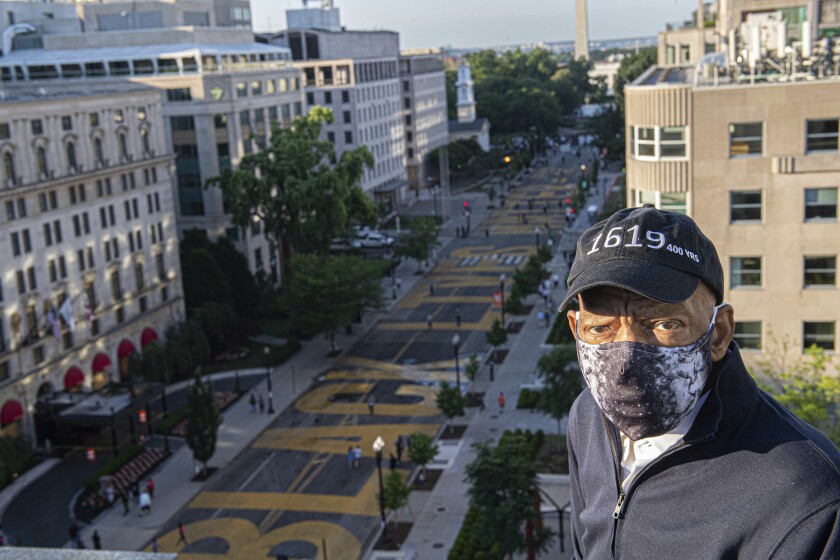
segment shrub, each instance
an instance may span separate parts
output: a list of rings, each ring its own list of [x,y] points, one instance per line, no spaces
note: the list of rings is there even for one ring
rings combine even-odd
[[[99,486],[99,481],[101,477],[114,475],[120,468],[142,453],[145,448],[141,445],[133,445],[122,452],[110,460],[103,466],[98,469],[91,475],[84,480],[84,487],[89,492],[93,492],[97,490]]]

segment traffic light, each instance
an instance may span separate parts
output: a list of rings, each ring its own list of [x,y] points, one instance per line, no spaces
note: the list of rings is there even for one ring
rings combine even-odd
[[[588,188],[588,183],[586,179],[583,179],[581,183],[581,187],[584,191],[585,190]]]
[[[571,204],[571,200],[570,198],[566,198],[565,200],[565,204],[568,208]]]
[[[465,200],[464,202],[463,200],[463,206],[465,210],[468,209],[469,209],[469,202]]]
[[[506,165],[509,165],[511,162],[511,158],[509,155],[505,155],[503,159],[503,160]]]

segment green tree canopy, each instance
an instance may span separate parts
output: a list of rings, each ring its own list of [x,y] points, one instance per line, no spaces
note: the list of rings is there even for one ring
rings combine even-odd
[[[563,417],[567,416],[575,400],[584,388],[582,377],[577,366],[577,357],[575,345],[563,345],[555,348],[547,354],[541,356],[537,363],[538,375],[543,382],[543,387],[537,404],[537,408],[555,419],[558,426],[558,435],[560,431],[560,423]]]
[[[486,332],[486,341],[493,349],[495,358],[495,352],[498,346],[502,345],[507,341],[508,337],[506,329],[502,325],[500,320],[496,318],[493,323],[490,330]]]
[[[382,306],[381,267],[377,262],[356,256],[301,255],[295,255],[290,264],[291,277],[285,295],[286,308],[302,330],[323,333],[329,342],[331,350],[335,351],[335,336],[339,330],[369,309],[377,309]]]
[[[207,462],[211,459],[215,452],[218,429],[221,423],[221,417],[215,403],[212,386],[209,380],[203,382],[197,369],[193,384],[188,389],[188,405],[186,443],[192,452],[195,460],[201,463],[202,470],[206,471]]]
[[[230,288],[223,272],[208,249],[198,249],[190,252],[182,262],[182,278],[184,289],[186,307],[190,313],[208,302],[228,305],[232,303]]]
[[[528,541],[524,529],[526,522],[535,522],[539,517],[539,491],[536,467],[523,436],[501,437],[498,446],[494,448],[490,442],[474,444],[477,457],[466,469],[469,485],[468,494],[471,505],[479,511],[474,529],[478,542],[497,544],[502,555],[511,555],[530,549],[536,552],[544,551],[550,540],[550,531],[543,529],[535,530],[532,538]]]
[[[420,432],[410,435],[410,442],[408,454],[411,461],[421,467],[420,480],[425,480],[426,465],[436,457],[439,451],[439,447],[430,436]]]
[[[432,217],[426,216],[421,216],[412,220],[409,228],[409,232],[400,239],[397,249],[397,254],[417,260],[418,265],[418,269],[421,269],[421,263],[429,258],[431,249],[441,244],[438,239],[439,231],[439,227],[436,221]]]
[[[384,479],[382,499],[386,510],[395,513],[407,505],[412,489],[403,479],[402,474],[396,470],[389,470]]]
[[[450,432],[452,428],[451,422],[455,417],[464,415],[466,400],[461,393],[460,388],[455,385],[451,385],[445,381],[443,381],[436,395],[436,403],[440,411],[447,419],[450,424]]]
[[[266,238],[277,247],[282,247],[284,261],[299,252],[327,254],[331,239],[345,232],[352,221],[369,224],[375,222],[377,211],[375,205],[361,192],[360,181],[365,167],[372,168],[375,160],[365,145],[345,152],[337,160],[332,142],[318,140],[322,125],[334,122],[332,110],[315,106],[307,115],[296,118],[291,128],[281,128],[276,122],[272,123],[270,144],[263,150],[243,157],[237,170],[226,169],[218,176],[207,180],[207,187],[219,186],[234,224],[241,228],[249,228],[254,221],[261,222]]]

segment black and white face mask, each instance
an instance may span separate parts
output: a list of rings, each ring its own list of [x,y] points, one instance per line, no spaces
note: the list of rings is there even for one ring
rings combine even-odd
[[[715,307],[709,328],[697,341],[682,347],[664,347],[635,342],[616,342],[600,344],[588,344],[577,338],[577,352],[582,374],[597,404],[609,420],[633,441],[666,433],[676,427],[692,410],[701,394],[711,371],[711,344],[715,319],[719,307]]]

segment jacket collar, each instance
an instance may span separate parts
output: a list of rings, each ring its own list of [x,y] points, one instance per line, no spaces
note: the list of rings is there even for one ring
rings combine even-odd
[[[713,373],[716,377],[710,393],[692,426],[683,440],[687,443],[713,438],[721,426],[754,404],[759,395],[758,387],[754,380],[745,367],[736,343],[732,341],[725,356],[713,369]]]

